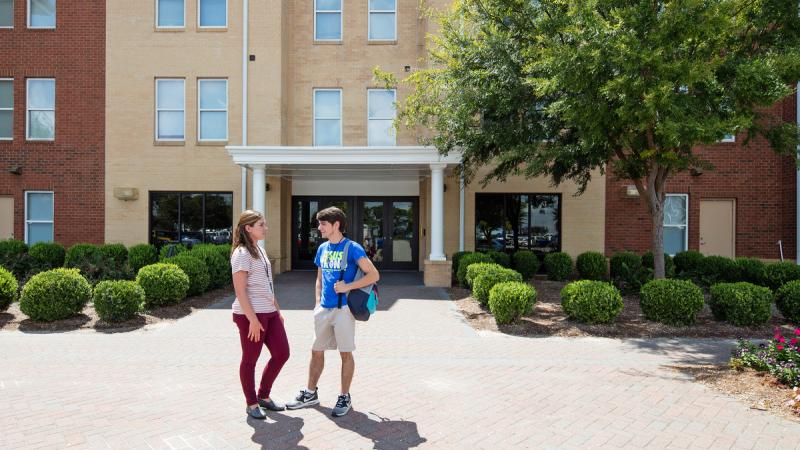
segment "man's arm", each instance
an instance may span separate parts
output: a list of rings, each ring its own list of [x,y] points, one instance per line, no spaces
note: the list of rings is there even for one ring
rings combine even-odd
[[[359,267],[365,275],[362,278],[351,283],[337,282],[334,286],[335,291],[338,293],[345,293],[355,289],[359,289],[378,282],[380,278],[379,273],[372,262],[368,257],[362,257],[357,262]]]
[[[322,273],[320,268],[318,268],[317,276],[316,280],[315,289],[315,308],[321,305],[321,301],[322,278]]]

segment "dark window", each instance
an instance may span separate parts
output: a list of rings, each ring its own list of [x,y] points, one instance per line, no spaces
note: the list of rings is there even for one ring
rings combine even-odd
[[[233,215],[233,193],[165,192],[150,192],[150,243],[159,246],[171,243],[182,243],[186,245],[192,245],[200,243],[213,243],[218,244],[231,242]]]
[[[560,251],[561,247],[560,234],[560,194],[500,194],[476,193],[475,204],[475,250],[493,250],[510,252],[522,249],[526,249],[541,253]]]

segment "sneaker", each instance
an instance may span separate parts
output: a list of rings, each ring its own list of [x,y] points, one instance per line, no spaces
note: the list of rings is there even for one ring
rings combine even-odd
[[[262,409],[258,406],[252,407],[248,406],[246,409],[246,412],[249,417],[260,420],[265,420],[266,416]]]
[[[260,407],[270,411],[284,411],[286,406],[271,399],[268,401],[262,399],[258,399],[258,403]]]
[[[293,410],[319,404],[318,394],[318,390],[316,388],[312,394],[303,389],[294,400],[285,405],[288,410]]]
[[[332,410],[332,416],[336,417],[340,417],[346,415],[350,410],[352,405],[351,398],[349,394],[343,394],[338,396],[337,402],[335,406]]]

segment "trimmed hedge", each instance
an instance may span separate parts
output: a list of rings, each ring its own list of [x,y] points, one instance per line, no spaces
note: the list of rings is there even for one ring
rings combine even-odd
[[[689,251],[678,252],[673,258],[675,265],[676,275],[683,278],[696,278],[700,276],[702,260],[706,257],[698,251],[691,250]]]
[[[162,262],[174,264],[181,268],[185,274],[189,277],[190,286],[187,292],[187,296],[199,295],[206,291],[210,282],[209,270],[203,260],[188,253],[184,253],[167,259]]]
[[[39,242],[29,247],[28,254],[30,255],[32,268],[38,271],[43,271],[64,266],[66,251],[64,247],[60,244],[51,242]]]
[[[737,326],[749,326],[763,324],[769,321],[771,315],[772,293],[770,289],[745,282],[736,283],[721,283],[713,285],[710,289],[711,295],[709,305],[715,319],[727,321]]]
[[[505,252],[495,251],[488,251],[487,253],[492,259],[496,263],[506,268],[511,268],[511,256]]]
[[[115,281],[102,281],[95,286],[93,297],[93,303],[95,310],[100,318],[107,322],[119,322],[128,320],[136,316],[137,313],[142,310],[145,300],[145,290],[134,281],[120,280]]]
[[[566,285],[560,293],[563,310],[571,319],[590,324],[598,323],[607,324],[613,323],[622,311],[624,305],[620,291],[608,282],[592,280],[579,280]]]
[[[453,277],[455,277],[457,273],[460,260],[465,255],[472,253],[473,252],[465,251],[459,251],[454,253],[451,257],[452,265],[452,273]]]
[[[588,251],[579,255],[576,260],[576,269],[580,278],[590,280],[602,280],[606,278],[607,272],[607,264],[605,256],[601,253]]]
[[[628,251],[623,251],[613,254],[610,260],[610,274],[613,284],[621,290],[627,292],[632,292],[637,290],[648,280],[652,278],[652,273],[642,266],[642,259],[638,254]]]
[[[665,278],[671,278],[675,277],[675,264],[673,258],[668,254],[664,252],[665,272]],[[648,251],[642,255],[642,267],[649,269],[654,271],[654,255],[652,251]]]
[[[473,296],[482,304],[487,304],[489,300],[489,294],[492,287],[499,283],[510,281],[514,281],[523,282],[522,275],[512,269],[502,268],[499,269],[489,269],[478,273],[476,277],[473,281]]]
[[[106,280],[126,279],[125,267],[120,267],[113,258],[109,256],[113,250],[106,251],[102,250],[102,246],[97,246],[90,244],[81,243],[74,245],[67,250],[65,260],[65,267],[79,269],[81,273],[91,284],[95,284],[99,281]]]
[[[485,263],[492,263],[493,261],[489,256],[483,253],[471,253],[462,257],[459,263],[457,274],[457,278],[460,286],[465,287],[470,287],[466,279],[467,269],[470,264],[482,262]]]
[[[766,264],[762,261],[756,258],[739,257],[735,260],[738,267],[739,280],[761,286],[766,286]]]
[[[159,256],[155,246],[149,244],[139,244],[131,247],[128,251],[128,258],[129,264],[134,273],[138,273],[141,268],[159,262]]]
[[[23,241],[14,239],[0,240],[0,266],[11,272],[19,280],[24,279],[29,267],[28,246]]]
[[[701,289],[691,281],[674,279],[659,279],[650,281],[641,288],[640,295],[640,304],[644,314],[647,319],[671,325],[690,325],[695,323],[697,314],[704,307],[704,297]]]
[[[796,324],[800,325],[800,280],[796,280],[785,284],[777,290],[775,297],[775,302],[778,309],[785,318]]]
[[[173,257],[188,251],[188,248],[182,244],[168,244],[161,247],[159,254],[159,260],[162,261],[170,257]]]
[[[112,244],[105,244],[98,247],[101,255],[108,260],[112,261],[115,266],[119,269],[122,269],[128,261],[128,250],[123,244],[116,243]]]
[[[504,269],[502,266],[493,262],[488,263],[475,263],[471,264],[467,267],[466,282],[468,286],[473,286],[474,280],[480,275],[489,271],[496,271]]]
[[[71,317],[81,312],[91,298],[92,292],[89,283],[80,273],[77,269],[59,268],[48,271],[42,272],[30,278],[23,288],[20,300],[20,310],[34,321],[52,321]]]
[[[502,324],[510,323],[514,321],[522,315],[531,313],[536,300],[536,292],[534,288],[528,284],[523,282],[510,281],[498,283],[491,288],[489,295],[488,306],[497,323]]]
[[[721,256],[706,256],[700,265],[701,269],[701,281],[708,286],[723,282],[734,282],[739,280],[739,268],[735,260]]]
[[[553,252],[546,255],[544,259],[544,264],[548,279],[558,281],[565,281],[571,276],[573,271],[572,260],[569,254],[562,252]]]
[[[196,245],[188,254],[199,259],[204,262],[207,268],[210,279],[208,288],[217,288],[225,286],[231,283],[232,279],[231,271],[229,269],[229,261],[226,261],[213,246],[208,246],[208,244]]]
[[[792,262],[777,262],[779,263],[767,264],[765,271],[765,279],[767,286],[776,291],[783,285],[791,281],[800,280],[800,266]]]
[[[94,264],[96,264],[103,258],[98,247],[92,244],[82,243],[72,245],[66,252],[64,266],[68,268],[79,268],[87,262]]]
[[[145,290],[145,306],[151,307],[174,304],[178,303],[184,299],[189,288],[189,277],[176,264],[162,263],[151,264],[140,269],[137,275],[136,282]]]
[[[16,302],[19,287],[16,279],[11,272],[0,266],[0,312],[5,311],[15,300]]]
[[[527,250],[519,250],[513,254],[513,268],[522,275],[524,280],[529,280],[533,278],[538,271],[540,266],[540,261],[537,255],[531,251]]]

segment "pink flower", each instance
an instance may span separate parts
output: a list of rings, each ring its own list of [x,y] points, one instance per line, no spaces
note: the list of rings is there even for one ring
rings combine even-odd
[[[800,328],[798,328],[795,330],[795,334],[799,336],[800,336]]]
[[[798,341],[798,339],[797,338],[793,338],[790,340],[790,344],[793,346],[797,345]]]
[[[780,344],[775,347],[779,350],[783,350],[785,348]]]
[[[779,336],[781,337],[777,338],[777,341],[781,343],[785,343],[786,342],[784,337],[783,336]]]

